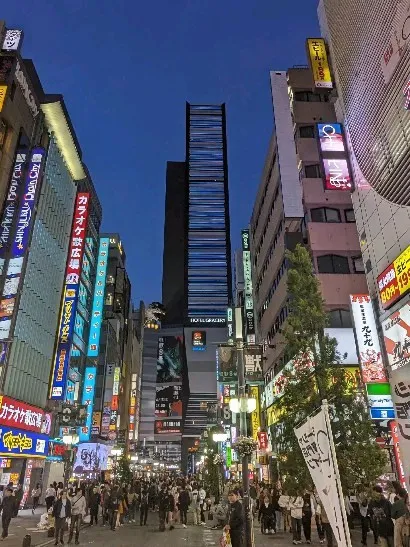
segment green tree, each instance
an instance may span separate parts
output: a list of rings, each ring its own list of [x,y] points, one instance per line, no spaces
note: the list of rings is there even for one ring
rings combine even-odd
[[[115,475],[118,483],[123,484],[123,483],[127,484],[131,483],[133,476],[130,465],[130,461],[126,455],[122,454],[118,460],[116,464],[116,471]]]
[[[360,380],[355,381],[342,364],[342,358],[337,349],[337,341],[325,334],[324,330],[328,323],[328,315],[325,310],[319,282],[313,271],[311,258],[304,246],[298,245],[294,252],[287,252],[288,270],[289,314],[283,332],[286,356],[292,360],[292,366],[285,370],[283,377],[283,394],[276,404],[277,423],[273,439],[283,480],[290,492],[311,486],[310,476],[293,429],[319,408],[323,399],[327,399],[343,488],[352,488],[355,484],[372,482],[382,473],[386,462],[385,452],[375,444],[375,434],[360,386]]]

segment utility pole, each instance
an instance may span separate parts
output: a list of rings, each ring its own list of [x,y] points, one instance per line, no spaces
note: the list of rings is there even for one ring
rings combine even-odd
[[[246,437],[247,433],[246,384],[245,373],[244,350],[242,315],[242,308],[237,307],[235,310],[235,334],[238,380],[238,395],[240,407],[240,436]],[[245,547],[253,547],[253,519],[250,508],[249,485],[249,471],[248,466],[250,457],[246,454],[242,456],[242,476],[243,502],[245,518]]]

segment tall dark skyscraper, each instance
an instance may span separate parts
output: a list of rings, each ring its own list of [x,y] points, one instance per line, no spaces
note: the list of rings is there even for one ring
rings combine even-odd
[[[226,310],[232,293],[228,179],[225,105],[193,105],[186,103],[186,156],[188,188],[188,206],[187,229],[188,237],[186,269],[187,299],[187,313],[188,323],[192,325],[207,323],[225,323]]]
[[[164,325],[182,325],[186,314],[185,310],[186,305],[185,261],[187,236],[185,228],[186,224],[187,196],[186,166],[185,162],[167,162],[164,237],[163,268],[162,295],[162,302],[166,310]]]
[[[193,105],[186,103],[186,162],[167,162],[162,298],[166,311],[166,315],[158,335],[158,361],[161,365],[161,372],[172,361],[174,369],[179,362],[182,368],[181,378],[169,383],[180,390],[182,402],[181,424],[174,417],[171,428],[161,413],[163,401],[160,397],[163,382],[157,383],[154,441],[158,449],[164,440],[170,443],[182,443],[182,464],[184,469],[189,468],[188,450],[206,427],[207,421],[207,402],[217,402],[216,367],[216,346],[226,340],[226,311],[231,299],[232,290],[226,124],[225,105]],[[163,359],[164,346],[176,337],[180,340],[182,350],[179,355]]]

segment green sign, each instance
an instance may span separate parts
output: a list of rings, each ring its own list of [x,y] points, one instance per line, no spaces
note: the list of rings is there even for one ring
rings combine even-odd
[[[391,393],[391,388],[389,383],[368,383],[370,384],[366,384],[366,388],[368,395],[390,395]]]
[[[229,469],[232,463],[232,452],[231,447],[227,447],[226,450],[226,465]]]

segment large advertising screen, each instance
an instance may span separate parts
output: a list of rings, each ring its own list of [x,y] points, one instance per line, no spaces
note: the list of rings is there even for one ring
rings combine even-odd
[[[352,189],[352,183],[348,163],[346,159],[332,158],[323,158],[323,165],[325,176],[325,190],[342,190],[344,191]]]
[[[338,123],[321,123],[317,124],[320,147],[322,152],[345,152],[344,136],[343,135],[342,125]]]
[[[83,443],[78,446],[77,454],[73,469],[74,473],[80,473],[96,471],[102,471],[107,469],[108,453],[110,447],[97,443]]]
[[[166,383],[174,383],[182,381],[183,357],[183,341],[182,336],[164,336],[159,338],[158,343],[157,368],[157,384]]]
[[[76,200],[70,242],[66,271],[64,295],[60,317],[56,350],[49,397],[54,400],[64,400],[65,393],[72,341],[74,323],[75,319],[81,272],[87,228],[87,224],[90,200],[90,193],[78,193]]]
[[[156,386],[155,413],[155,417],[182,417],[182,385],[173,385],[171,386]]]

